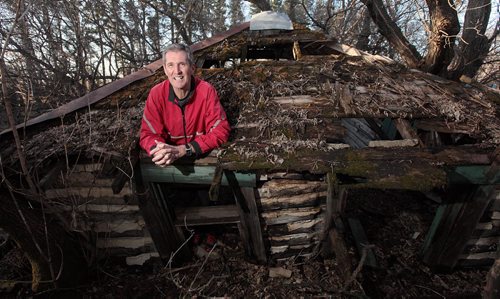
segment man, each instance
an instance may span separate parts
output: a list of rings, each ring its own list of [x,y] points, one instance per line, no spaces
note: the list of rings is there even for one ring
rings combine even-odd
[[[229,136],[230,128],[226,115],[221,105],[215,88],[207,82],[194,77],[195,66],[193,62],[193,55],[189,47],[183,44],[172,44],[166,48],[163,54],[163,66],[167,79],[152,88],[149,94],[144,111],[141,127],[140,138],[140,146],[151,156],[154,163],[159,166],[164,167],[184,156],[199,156],[210,151],[226,142]]]

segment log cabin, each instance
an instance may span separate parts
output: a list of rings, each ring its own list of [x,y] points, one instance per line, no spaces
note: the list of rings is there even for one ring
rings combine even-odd
[[[411,190],[425,192],[439,190],[442,195],[422,250],[422,261],[436,269],[451,269],[459,265],[491,265],[495,259],[500,232],[499,154],[500,132],[500,91],[472,82],[454,82],[404,66],[389,58],[360,51],[296,24],[287,24],[278,28],[257,26],[257,19],[192,45],[197,67],[197,75],[215,85],[232,127],[230,142],[207,156],[197,160],[183,159],[166,168],[156,168],[138,146],[138,135],[144,104],[150,88],[165,79],[160,59],[138,71],[19,125],[30,173],[37,181],[39,194],[28,196],[13,192],[26,186],[10,128],[1,132],[0,149],[3,179],[1,191],[0,226],[22,246],[30,247],[31,237],[19,233],[19,227],[41,225],[40,221],[27,224],[16,210],[42,210],[53,222],[85,244],[88,259],[110,256],[124,258],[129,265],[140,265],[153,256],[168,260],[189,255],[184,245],[192,227],[207,225],[236,225],[248,258],[260,263],[276,262],[289,257],[334,253],[339,260],[346,256],[345,234],[352,233],[360,245],[367,238],[359,221],[346,219],[344,213],[351,189]],[[211,204],[190,204],[199,193],[207,194]],[[32,205],[13,206],[11,197]],[[32,266],[37,263],[32,253]]]

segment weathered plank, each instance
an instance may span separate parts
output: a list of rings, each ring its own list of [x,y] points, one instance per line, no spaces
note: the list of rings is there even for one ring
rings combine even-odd
[[[423,258],[424,262],[436,269],[450,269],[455,266],[460,255],[463,252],[468,241],[491,199],[491,186],[484,186],[476,187],[463,186],[453,186],[448,193],[449,198],[448,202],[439,207],[424,244]],[[458,198],[461,201],[457,202]]]
[[[309,171],[313,173],[328,173],[333,168],[335,172],[351,177],[360,177],[363,181],[355,180],[352,187],[367,188],[390,188],[425,191],[437,187],[441,187],[447,184],[445,166],[468,165],[491,165],[491,159],[486,150],[475,147],[466,146],[462,147],[444,148],[435,151],[411,147],[388,148],[343,149],[327,152],[306,150],[283,154],[283,163],[273,163],[267,160],[267,155],[258,151],[258,147],[267,145],[252,142],[247,145],[252,147],[257,156],[247,159],[229,149],[227,154],[222,159],[222,164],[225,169],[255,171],[261,170],[272,171]]]
[[[269,197],[261,198],[260,201],[261,205],[264,210],[279,209],[285,209],[295,207],[302,207],[306,206],[317,205],[326,198],[326,191],[322,192],[308,193],[301,195],[297,195],[285,197]]]
[[[365,246],[369,245],[369,242],[365,232],[359,219],[355,218],[348,218],[349,226],[353,235],[358,252],[359,256],[362,256],[364,250],[368,251],[366,257],[364,264],[365,265],[376,268],[379,267],[378,263],[375,256],[373,249],[369,248],[365,248]]]
[[[236,223],[240,222],[240,217],[238,213],[237,205],[218,205],[216,206],[206,206],[184,207],[179,207],[175,209],[176,220],[175,222],[176,226],[185,226],[208,225],[219,224]]]
[[[139,207],[136,205],[117,205],[105,204],[101,205],[95,204],[84,204],[86,205],[72,206],[60,206],[54,208],[64,211],[72,211],[92,213],[134,213],[139,212]]]
[[[151,237],[126,237],[124,238],[111,238],[97,239],[96,244],[97,248],[124,248],[135,249],[147,246],[153,245],[153,241]]]
[[[102,198],[106,197],[111,198],[122,198],[126,194],[133,194],[129,188],[124,188],[122,194],[114,194],[112,189],[108,186],[106,187],[102,187],[98,186],[94,187],[74,187],[53,189],[49,189],[45,191],[45,197],[49,199],[59,198],[64,197],[74,197],[76,196],[84,198]]]
[[[413,147],[418,145],[419,143],[419,139],[405,139],[401,140],[373,140],[369,142],[368,146],[371,147],[380,147],[384,148],[401,147]]]
[[[169,183],[205,184],[210,185],[215,174],[216,166],[204,166],[182,165],[171,165],[163,168],[155,165],[146,160],[147,161],[141,160],[141,166],[143,178],[146,182]],[[256,175],[249,173],[240,173],[236,172],[234,175],[240,186],[245,187],[256,187]],[[221,184],[225,186],[229,185],[226,174],[224,174],[222,178]]]
[[[325,183],[321,181],[294,180],[285,179],[274,179],[264,183],[261,187],[257,189],[257,193],[260,198],[285,197],[308,193],[323,191],[326,191],[327,187]]]
[[[398,118],[394,120],[395,125],[402,138],[405,139],[417,140],[420,147],[423,147],[424,145],[422,141],[419,137],[416,131],[412,126],[409,121],[405,119]]]
[[[175,262],[179,262],[186,259],[191,255],[186,246],[181,247],[185,240],[184,235],[175,227],[172,212],[173,207],[168,206],[164,193],[169,191],[154,183],[149,183],[146,187],[141,170],[141,163],[137,163],[134,172],[136,176],[135,180],[134,195],[138,201],[141,213],[146,223],[149,232],[156,248],[162,258]],[[177,252],[175,257],[172,255]]]
[[[262,234],[260,220],[255,198],[254,189],[246,187],[236,188],[237,184],[235,178],[230,176],[231,185],[236,197],[236,203],[241,220],[240,222],[243,228],[246,232],[245,234],[248,238],[248,244],[246,248],[248,255],[256,258],[258,262],[265,263],[267,260],[266,252]]]
[[[321,207],[309,207],[307,208],[295,208],[283,210],[262,212],[261,215],[266,225],[284,224],[287,223],[302,220],[308,220],[312,219],[321,212]]]

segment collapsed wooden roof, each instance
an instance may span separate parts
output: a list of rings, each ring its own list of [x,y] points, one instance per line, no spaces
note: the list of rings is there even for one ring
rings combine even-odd
[[[325,173],[335,168],[337,173],[345,173],[362,181],[371,177],[388,175],[420,178],[419,185],[444,183],[446,175],[442,165],[491,164],[493,152],[500,144],[499,91],[480,85],[455,82],[405,67],[385,57],[369,54],[327,39],[321,34],[296,26],[294,31],[250,31],[246,23],[226,33],[194,46],[198,75],[211,83],[216,87],[234,130],[231,139],[219,161],[226,169],[254,171],[305,171],[313,173]],[[131,79],[125,78],[74,101],[64,108],[29,123],[25,131],[24,148],[31,164],[38,168],[58,158],[78,156],[83,153],[112,156],[126,167],[132,150],[136,147],[142,111],[150,88],[165,79],[159,60]],[[8,131],[3,131],[0,147],[3,164],[14,167],[17,159]],[[393,148],[368,147],[355,135],[369,135],[370,139],[406,139],[392,144]],[[383,127],[383,120],[393,119],[399,133],[390,135]],[[415,189],[415,182],[411,179],[405,187]],[[429,137],[437,134],[442,134],[439,142]],[[388,178],[387,187],[395,182]],[[378,186],[384,187],[384,182],[379,181]]]

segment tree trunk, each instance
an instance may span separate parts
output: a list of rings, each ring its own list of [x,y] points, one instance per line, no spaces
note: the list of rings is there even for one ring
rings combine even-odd
[[[491,0],[478,0],[469,2],[465,16],[462,35],[453,60],[448,69],[448,78],[455,80],[459,79],[462,74],[467,76],[473,78],[483,63],[484,59],[488,54],[491,43],[494,39],[497,31],[493,34],[492,38],[488,39],[485,34],[488,24],[489,18],[491,11]]]
[[[444,75],[447,67],[450,63],[454,55],[454,45],[456,37],[460,30],[460,27],[457,14],[456,9],[453,5],[453,1],[443,0],[426,0],[429,10],[431,26],[430,25],[431,31],[429,39],[429,48],[425,57],[422,61],[420,67],[421,70],[434,74]]]
[[[408,66],[412,68],[418,67],[421,57],[421,56],[413,45],[411,45],[395,22],[389,16],[386,9],[383,4],[382,0],[361,0],[367,7],[371,17],[374,22],[378,27],[381,33],[397,51]]]

